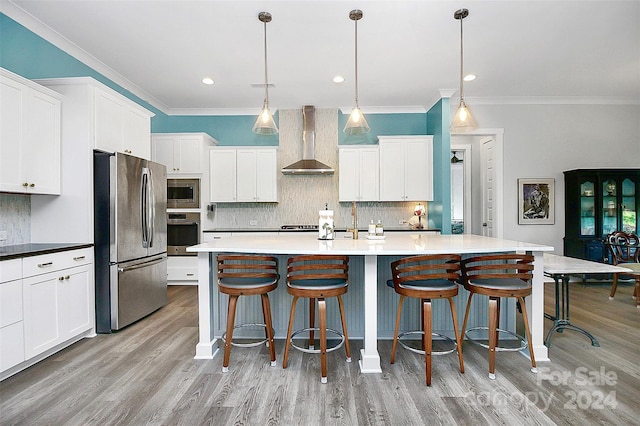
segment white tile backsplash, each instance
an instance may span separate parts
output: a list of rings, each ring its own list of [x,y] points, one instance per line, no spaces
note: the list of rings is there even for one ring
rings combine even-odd
[[[7,231],[7,240],[0,241],[0,245],[13,245],[26,243],[30,242],[31,201],[29,195],[0,193],[0,231]]]

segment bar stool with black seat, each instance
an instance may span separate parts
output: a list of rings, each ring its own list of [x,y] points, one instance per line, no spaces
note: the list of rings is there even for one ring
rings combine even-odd
[[[443,355],[451,353],[457,350],[461,373],[464,373],[464,366],[459,328],[453,299],[458,293],[458,281],[460,277],[460,256],[453,254],[438,254],[436,255],[420,255],[401,259],[391,263],[392,279],[387,281],[387,285],[394,288],[395,292],[400,295],[397,312],[395,329],[391,357],[391,365],[395,360],[395,355],[398,342],[408,350],[424,355],[426,367],[426,385],[431,386],[432,355]],[[433,333],[432,314],[432,299],[444,299],[448,299],[451,310],[455,337],[455,341],[445,335],[438,333]],[[421,306],[422,331],[407,331],[399,334],[399,330],[404,297],[416,298],[421,300]],[[398,339],[410,334],[422,334],[422,350],[406,345]],[[438,336],[453,344],[453,349],[441,351],[433,351],[432,336]]]
[[[272,319],[268,293],[277,288],[279,278],[278,269],[278,258],[270,256],[254,255],[219,254],[217,258],[218,266],[217,270],[219,292],[229,295],[226,331],[222,338],[225,344],[222,371],[227,373],[230,359],[231,346],[244,347],[252,347],[266,343],[269,347],[271,366],[276,366],[276,360]],[[248,296],[251,295],[261,295],[264,324],[245,324],[235,325],[235,316],[237,303],[240,296]],[[233,343],[233,335],[235,328],[257,326],[265,328],[266,338],[257,342],[245,343]]]
[[[531,282],[533,275],[533,256],[524,254],[495,254],[473,257],[462,260],[463,287],[470,292],[467,304],[463,326],[463,336],[469,338],[471,342],[489,349],[489,379],[495,379],[495,363],[496,351],[521,351],[528,347],[532,366],[531,371],[536,372],[536,365],[524,297],[530,295],[532,291]],[[516,298],[521,308],[526,336],[526,340],[522,337],[513,332],[499,328],[500,308],[500,300],[507,297]],[[489,327],[474,327],[466,330],[472,298],[476,294],[488,296],[489,300]],[[516,347],[499,347],[499,336],[500,332],[508,334],[520,340],[520,345]],[[488,331],[488,345],[471,338],[467,333],[483,329]]]
[[[287,367],[288,357],[290,346],[307,353],[319,353],[321,361],[321,383],[327,383],[327,367],[326,354],[339,348],[344,344],[347,357],[347,363],[351,361],[346,320],[342,295],[346,293],[348,288],[348,256],[330,255],[304,255],[289,258],[287,272],[287,285],[288,291],[293,297],[284,356],[283,361],[283,368]],[[332,329],[327,329],[326,306],[326,297],[337,297],[342,325],[342,333]],[[310,299],[309,308],[310,326],[293,332],[296,303],[300,297]],[[309,347],[305,348],[292,342],[295,336],[304,332],[309,332]],[[327,348],[327,331],[337,335],[341,338],[339,343],[331,348]],[[319,339],[320,349],[315,349],[314,331],[319,331]],[[319,325],[315,328],[315,310],[316,300],[318,305],[318,313]]]

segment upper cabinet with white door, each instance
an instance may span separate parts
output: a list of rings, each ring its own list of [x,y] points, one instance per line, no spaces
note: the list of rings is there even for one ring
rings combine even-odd
[[[152,134],[152,160],[165,165],[167,168],[167,175],[196,174],[204,173],[208,167],[208,148],[217,145],[217,141],[206,133],[167,133],[165,134]]]
[[[372,145],[355,145],[351,146],[339,146],[339,201],[379,201],[379,150],[378,146]]]
[[[29,80],[0,68],[0,191],[36,194],[60,194],[61,140],[61,95]]]
[[[426,135],[424,136],[379,136],[380,162],[380,201],[433,201],[433,136]]]
[[[84,138],[95,149],[107,152],[120,152],[151,160],[151,132],[150,119],[154,114],[112,89],[90,77],[79,77],[77,78],[65,78],[36,80],[41,84],[59,92],[65,95],[64,111],[72,116],[77,123],[74,129],[87,131],[85,135],[78,135]]]
[[[225,147],[223,148],[211,148],[210,153],[210,202],[277,202],[277,147],[246,148],[234,147]]]

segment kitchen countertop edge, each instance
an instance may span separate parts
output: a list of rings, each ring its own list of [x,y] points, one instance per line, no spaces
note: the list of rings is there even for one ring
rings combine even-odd
[[[288,229],[286,230],[278,228],[261,228],[257,229],[241,228],[217,228],[212,229],[206,229],[201,232],[208,233],[231,233],[236,232],[236,233],[281,232],[287,233],[292,232],[318,232],[318,229]],[[442,229],[430,228],[418,229],[407,227],[403,227],[401,228],[385,228],[385,231],[390,232],[440,232]],[[335,228],[334,232],[347,232],[345,228]],[[366,233],[369,230],[366,228],[359,228],[357,231]]]
[[[15,259],[59,252],[93,247],[94,244],[90,243],[27,243],[24,244],[4,246],[0,247],[0,261]]]

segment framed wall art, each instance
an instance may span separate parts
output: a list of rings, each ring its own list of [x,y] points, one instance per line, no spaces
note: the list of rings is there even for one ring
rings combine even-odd
[[[555,208],[554,203],[555,196],[554,187],[554,178],[522,178],[518,180],[518,224],[554,224],[554,212]]]

